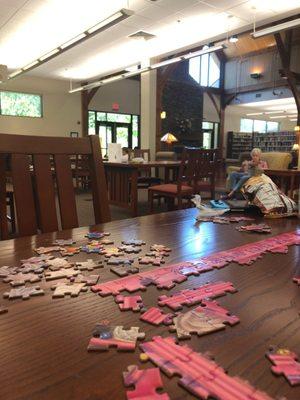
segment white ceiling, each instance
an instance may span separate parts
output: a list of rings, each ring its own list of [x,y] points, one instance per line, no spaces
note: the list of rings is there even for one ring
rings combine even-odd
[[[255,17],[258,24],[268,20],[276,20],[287,14],[291,15],[300,12],[300,0],[159,0],[155,1],[145,0],[0,0],[0,63],[8,66],[11,71],[21,68],[89,28],[121,8],[128,8],[134,11],[134,15],[79,45],[41,66],[29,72],[32,75],[37,75],[46,77],[71,79],[83,81],[123,69],[128,66],[189,46],[207,41],[219,35],[225,35],[229,31],[239,31],[253,23]],[[149,41],[129,39],[128,35],[143,29],[157,37]]]
[[[293,97],[288,98],[276,99],[272,100],[262,101],[251,103],[246,103],[228,106],[228,112],[234,113],[249,119],[260,119],[281,122],[287,120],[294,123],[297,118],[297,109],[295,101]]]

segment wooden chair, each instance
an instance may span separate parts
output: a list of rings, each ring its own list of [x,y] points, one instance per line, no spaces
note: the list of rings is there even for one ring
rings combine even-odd
[[[188,198],[202,190],[211,190],[211,197],[214,198],[215,194],[215,175],[217,150],[202,150],[194,148],[185,148],[183,152],[177,183],[173,184],[165,184],[149,187],[148,192],[149,195],[150,211],[153,212],[153,204],[154,196],[162,196],[173,200],[177,199],[178,203],[178,208],[181,209],[183,204],[182,199]]]
[[[101,155],[99,139],[96,135],[83,138],[42,137],[6,134],[0,134],[0,219],[1,239],[8,239],[8,231],[6,215],[6,199],[5,184],[6,180],[5,159],[8,154],[10,158],[11,174],[16,212],[18,232],[19,236],[33,235],[39,232],[50,232],[59,230],[59,222],[56,209],[55,180],[60,213],[61,229],[70,229],[78,227],[78,220],[72,174],[70,156],[79,154],[88,157],[90,170],[95,220],[96,224],[110,221],[110,214],[104,169]],[[50,166],[52,161],[54,167]]]
[[[160,178],[151,176],[151,170],[146,170],[148,171],[143,171],[138,178],[138,189],[147,189],[152,185],[156,184],[160,184],[161,180]],[[139,157],[143,158],[146,162],[150,162],[151,161],[150,156],[150,149],[134,149],[132,150],[133,154],[133,157]]]

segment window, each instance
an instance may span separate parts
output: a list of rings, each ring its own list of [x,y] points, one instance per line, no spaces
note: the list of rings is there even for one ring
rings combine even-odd
[[[261,133],[278,132],[280,126],[278,122],[271,121],[255,120],[242,118],[240,124],[240,132],[256,132]]]
[[[42,96],[34,94],[21,93],[6,91],[0,91],[0,115],[11,116],[30,117],[41,118],[42,116]]]
[[[215,53],[208,53],[210,54],[205,54],[201,56],[195,57],[189,60],[189,74],[196,82],[202,86],[220,88],[220,61]]]

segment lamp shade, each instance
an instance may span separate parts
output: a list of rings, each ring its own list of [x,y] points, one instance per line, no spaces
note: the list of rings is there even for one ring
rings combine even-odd
[[[168,144],[171,144],[178,141],[178,139],[171,133],[167,133],[161,138],[161,142],[164,142]]]
[[[292,151],[298,151],[299,149],[299,144],[294,144],[292,148]]]
[[[294,127],[294,131],[296,132],[300,132],[300,125],[299,127],[298,125]]]

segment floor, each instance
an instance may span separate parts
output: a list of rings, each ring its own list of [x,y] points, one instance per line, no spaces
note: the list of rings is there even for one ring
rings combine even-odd
[[[88,226],[94,224],[93,204],[92,199],[92,194],[88,191],[81,191],[76,194],[77,212],[78,212],[79,226]],[[141,189],[138,194],[139,198],[139,202],[138,207],[139,216],[148,215],[149,213],[148,198],[148,194],[146,189]],[[124,219],[131,218],[131,214],[130,211],[111,205],[110,207],[112,220],[120,220]],[[216,188],[216,197],[219,198],[221,193],[224,193],[225,189],[224,190],[225,182],[219,182]],[[156,213],[167,211],[166,205],[162,202],[161,206],[155,205],[155,211]],[[209,200],[209,193],[203,193],[202,197]]]

